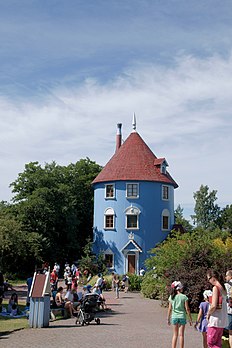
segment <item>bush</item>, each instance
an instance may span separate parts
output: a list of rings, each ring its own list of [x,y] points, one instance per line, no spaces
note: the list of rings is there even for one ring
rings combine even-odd
[[[129,287],[130,291],[140,291],[141,289],[142,277],[135,274],[129,274],[131,273],[127,274],[129,278]]]
[[[204,290],[211,287],[206,278],[207,269],[212,268],[220,273],[225,274],[226,270],[231,268],[232,239],[228,233],[218,230],[210,231],[199,230],[193,233],[188,233],[182,234],[178,233],[173,233],[168,237],[166,241],[156,247],[151,252],[156,255],[151,257],[145,262],[149,270],[145,275],[142,285],[142,293],[147,297],[160,299],[166,305],[169,294],[168,290],[171,284],[174,280],[179,280],[184,284],[186,294],[189,298],[190,309],[197,312],[200,303],[202,299],[202,294]]]
[[[142,294],[146,297],[153,299],[159,299],[164,290],[164,283],[157,278],[157,276],[153,270],[152,271],[146,272],[142,280],[141,289]]]

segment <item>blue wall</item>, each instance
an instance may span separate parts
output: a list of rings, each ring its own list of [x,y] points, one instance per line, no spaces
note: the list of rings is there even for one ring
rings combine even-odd
[[[163,183],[156,182],[132,181],[139,184],[139,198],[133,199],[126,198],[126,183],[131,183],[128,181],[118,181],[114,182],[108,182],[115,184],[115,198],[111,199],[105,199],[105,183],[98,183],[94,185],[94,252],[98,253],[107,249],[111,249],[114,254],[114,270],[121,275],[127,271],[125,264],[125,257],[121,250],[129,241],[128,236],[130,232],[134,232],[134,241],[142,248],[142,253],[139,253],[139,258],[135,273],[138,273],[140,268],[144,265],[144,261],[148,256],[147,252],[157,244],[165,239],[170,231],[162,231],[162,213],[163,209],[168,209],[170,213],[170,229],[174,223],[174,187],[171,185],[165,185],[169,187],[169,200],[162,200],[162,189]],[[138,207],[141,212],[139,216],[139,230],[130,230],[125,228],[126,220],[125,209],[131,206]],[[111,230],[104,230],[104,213],[107,208],[113,208],[115,212],[115,229]]]

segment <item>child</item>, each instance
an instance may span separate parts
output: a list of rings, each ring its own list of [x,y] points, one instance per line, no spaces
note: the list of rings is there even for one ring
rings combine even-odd
[[[8,307],[8,312],[11,313],[12,313],[12,310],[14,314],[12,315],[16,315],[15,312],[17,313],[18,299],[18,295],[15,293],[13,293],[10,298],[9,300]]]
[[[200,303],[198,316],[197,319],[196,323],[194,326],[198,331],[202,333],[203,343],[203,348],[207,348],[208,347],[207,342],[207,329],[208,323],[206,318],[209,308],[209,296],[212,296],[212,291],[210,290],[205,290],[203,293],[204,301]]]
[[[180,281],[174,281],[171,285],[171,294],[168,300],[169,300],[168,316],[167,319],[168,325],[172,324],[173,326],[172,348],[176,348],[177,344],[178,334],[180,341],[180,348],[184,348],[184,334],[186,322],[186,311],[189,318],[190,327],[192,324],[192,320],[190,311],[188,303],[188,299],[186,295],[182,294],[183,286]],[[171,317],[171,322],[170,320]]]

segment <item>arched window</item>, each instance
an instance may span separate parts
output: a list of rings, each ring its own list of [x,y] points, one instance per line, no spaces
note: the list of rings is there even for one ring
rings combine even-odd
[[[108,208],[105,210],[104,217],[104,229],[114,229],[115,227],[115,213],[113,209],[114,208]]]
[[[132,207],[128,207],[125,211],[126,217],[126,229],[138,229],[139,227],[139,217],[140,211],[137,207],[131,206]]]
[[[170,230],[170,213],[168,209],[164,209],[162,212],[162,219],[161,223],[162,227],[162,230]]]

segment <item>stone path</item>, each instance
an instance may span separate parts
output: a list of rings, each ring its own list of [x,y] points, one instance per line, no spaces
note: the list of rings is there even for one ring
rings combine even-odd
[[[152,348],[166,348],[171,347],[172,329],[166,323],[166,309],[160,307],[159,301],[145,299],[138,293],[120,293],[120,299],[114,299],[114,292],[106,292],[105,295],[108,303],[112,310],[101,313],[101,324],[97,325],[93,322],[88,326],[81,327],[75,324],[75,319],[58,320],[50,323],[49,328],[20,330],[9,335],[0,337],[0,348],[51,348],[68,347],[87,348],[100,347],[109,348],[113,347],[128,348]],[[188,325],[186,327],[186,333],[185,348],[191,348],[201,347],[201,335]]]

